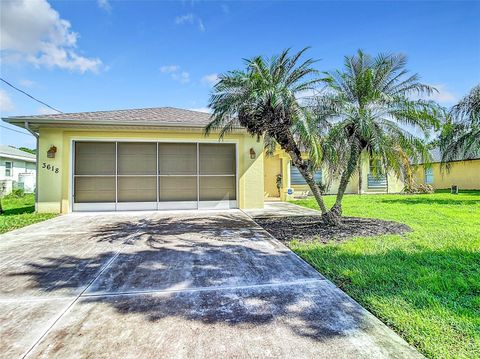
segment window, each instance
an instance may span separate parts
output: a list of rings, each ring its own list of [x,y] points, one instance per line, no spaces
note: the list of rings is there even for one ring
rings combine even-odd
[[[369,168],[369,173],[374,177],[375,177],[379,178],[384,177],[384,171],[382,163],[380,160],[374,160],[370,159]]]
[[[377,160],[375,161],[371,159],[369,166],[369,173],[367,176],[367,187],[370,189],[385,189],[388,185],[387,180],[387,176],[383,172],[383,167],[381,161]]]
[[[305,180],[299,170],[293,165],[291,165],[290,168],[290,179],[291,185],[305,185],[307,184]],[[315,182],[319,183],[318,182],[322,181],[322,173],[320,169],[319,171],[315,172],[314,176]]]
[[[10,177],[12,176],[12,172],[13,164],[11,161],[6,161],[5,164],[5,175],[6,177]]]
[[[434,180],[433,175],[433,169],[431,168],[426,168],[425,171],[425,184],[432,184]]]

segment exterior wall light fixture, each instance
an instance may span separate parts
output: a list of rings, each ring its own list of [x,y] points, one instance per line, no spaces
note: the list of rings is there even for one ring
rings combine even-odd
[[[52,145],[47,152],[47,158],[55,158],[55,155],[57,151],[57,147],[56,147]]]

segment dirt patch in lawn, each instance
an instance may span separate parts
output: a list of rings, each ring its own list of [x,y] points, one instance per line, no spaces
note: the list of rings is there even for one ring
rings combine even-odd
[[[317,216],[290,216],[286,217],[255,218],[255,221],[275,237],[280,240],[287,242],[294,239],[302,241],[317,241],[323,243],[327,243],[331,241],[343,241],[353,237],[362,236],[362,237],[392,234],[401,234],[412,231],[409,226],[396,222],[377,219],[350,217],[343,217],[342,222],[340,226],[330,226],[323,223],[321,217]]]

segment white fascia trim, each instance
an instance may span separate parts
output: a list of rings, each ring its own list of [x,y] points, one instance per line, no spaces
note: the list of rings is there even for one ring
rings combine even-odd
[[[0,158],[6,158],[10,159],[21,160],[27,162],[36,163],[36,160],[33,158],[26,157],[13,155],[8,154],[0,153]]]

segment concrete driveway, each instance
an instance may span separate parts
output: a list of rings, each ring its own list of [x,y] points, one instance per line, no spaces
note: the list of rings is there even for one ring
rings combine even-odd
[[[177,212],[86,214],[66,215],[0,236],[0,356],[7,358],[17,357],[64,358],[155,358],[160,357],[187,358],[225,357],[230,358],[297,357],[351,358],[418,357],[418,353],[384,325],[262,229],[241,211],[231,210],[222,212]]]

